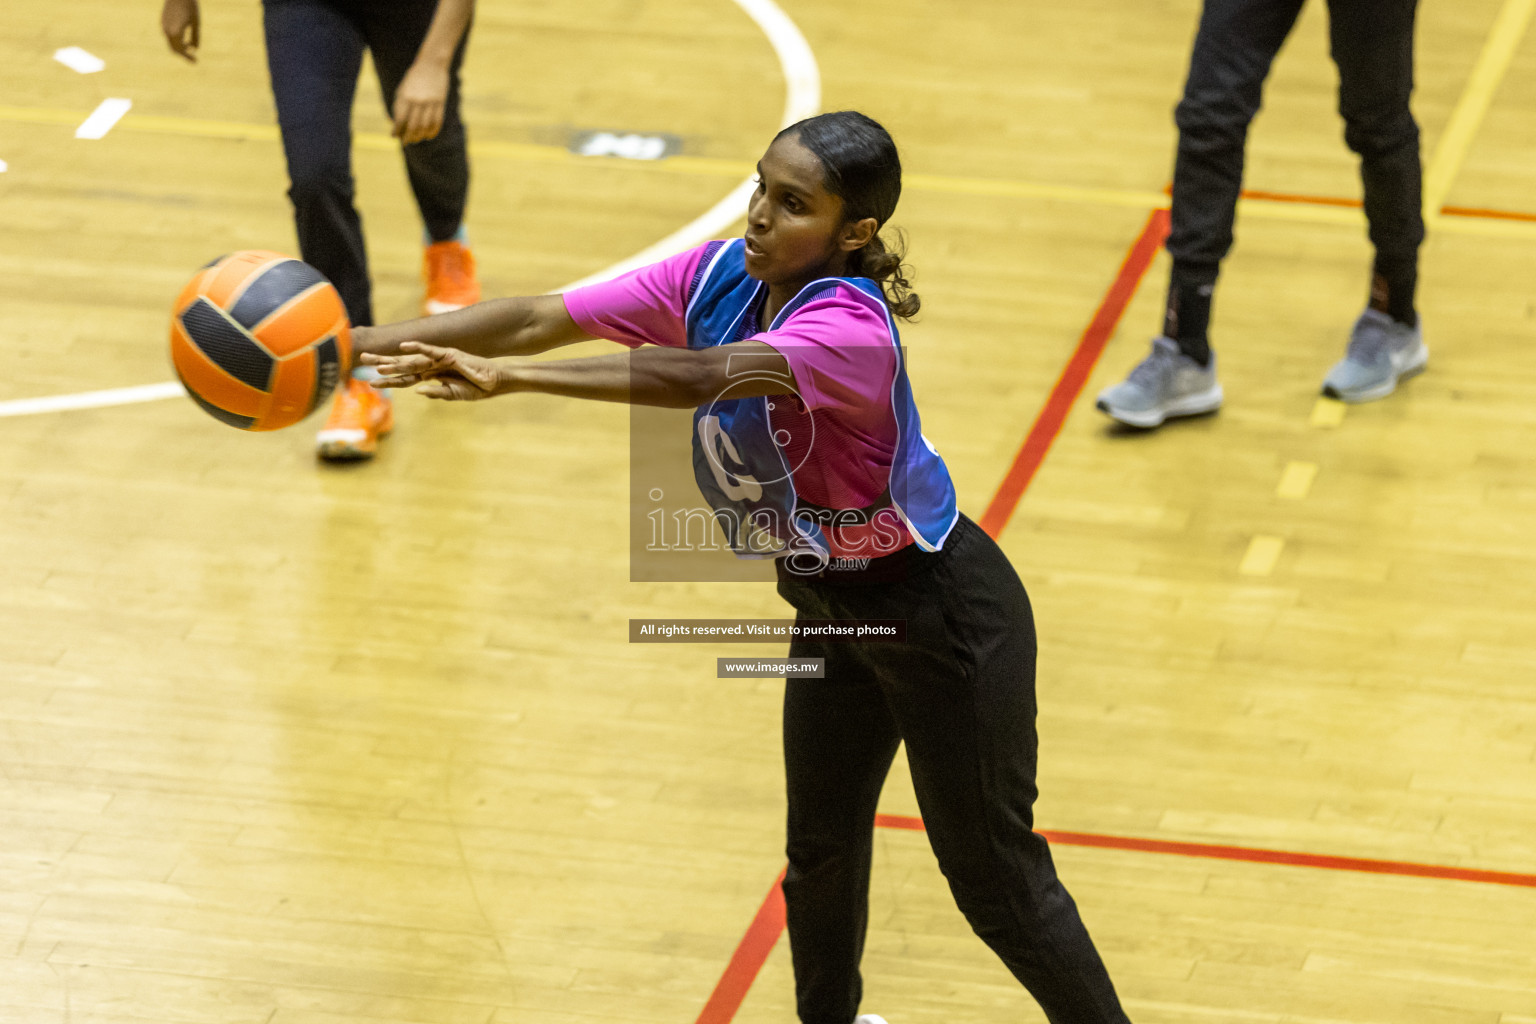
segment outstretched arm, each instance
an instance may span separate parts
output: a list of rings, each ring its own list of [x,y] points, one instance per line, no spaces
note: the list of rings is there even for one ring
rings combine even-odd
[[[720,398],[737,398],[794,393],[794,377],[784,357],[763,342],[747,341],[700,350],[648,346],[626,352],[580,359],[498,363],[463,352],[409,341],[399,346],[399,355],[363,355],[363,361],[378,368],[383,377],[374,386],[384,388],[419,386],[418,393],[443,400],[475,400],[517,392],[540,392],[584,399],[673,408],[696,408]]]
[[[590,338],[571,318],[560,295],[493,299],[445,314],[375,327],[361,327],[353,329],[353,345],[357,353],[384,356],[399,355],[403,342],[420,342],[428,346],[457,349],[479,357],[528,356]]]

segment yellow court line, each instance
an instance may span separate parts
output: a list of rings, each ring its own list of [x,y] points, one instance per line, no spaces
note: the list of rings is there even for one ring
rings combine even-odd
[[[136,114],[126,116],[120,126],[123,130],[197,137],[231,139],[247,141],[278,142],[280,138],[277,126]]]
[[[910,190],[955,195],[1048,201],[1144,210],[1168,207],[1170,198],[1161,192],[916,173],[905,174],[904,185]],[[754,169],[748,161],[681,155],[650,161],[576,155],[562,146],[491,140],[471,141],[468,147],[473,157],[706,177],[741,178]],[[153,115],[131,112],[117,125],[116,132],[136,132],[243,141],[278,142],[280,137],[277,126]],[[1363,210],[1353,208],[1255,198],[1239,200],[1239,217],[1364,228]],[[1441,218],[1438,226],[1442,233],[1536,240],[1536,222],[1450,217]],[[0,122],[77,126],[83,115],[77,111],[0,105]],[[353,137],[357,148],[372,151],[393,151],[399,142],[384,133],[359,132]],[[1520,5],[1536,6],[1536,0],[1509,0]]]
[[[1286,466],[1276,489],[1276,497],[1288,500],[1302,500],[1307,496],[1320,468],[1316,463],[1300,461],[1289,461]]]
[[[1439,231],[1505,237],[1531,237],[1524,224],[1444,218],[1439,214],[1536,10],[1536,0],[1504,0],[1473,70],[1441,137],[1424,176],[1423,203],[1425,221]],[[1286,544],[1283,538],[1270,535],[1253,536],[1238,569],[1241,575],[1264,577],[1271,575]],[[1289,462],[1276,488],[1276,497],[1299,501],[1307,496],[1319,469],[1315,463]],[[1360,211],[1322,208],[1310,210],[1295,208],[1288,219],[1359,224],[1363,218]],[[1333,428],[1343,424],[1345,404],[1320,397],[1314,406],[1309,420],[1314,427]],[[1244,201],[1242,212],[1274,217],[1281,211],[1259,201]]]
[[[1341,401],[1323,396],[1316,398],[1309,421],[1312,426],[1326,429],[1338,427],[1343,423],[1347,406]]]
[[[0,105],[0,121],[27,123],[58,124],[77,125],[84,115],[77,111],[69,111],[47,108],[37,108],[6,106]]]
[[[1271,575],[1285,546],[1284,538],[1271,535],[1255,535],[1250,542],[1239,566],[1239,573],[1247,576],[1266,577]]]
[[[1441,137],[1425,174],[1423,195],[1425,220],[1443,230],[1448,222],[1439,213],[1497,91],[1536,9],[1536,0],[1506,0],[1496,18],[1473,70]]]

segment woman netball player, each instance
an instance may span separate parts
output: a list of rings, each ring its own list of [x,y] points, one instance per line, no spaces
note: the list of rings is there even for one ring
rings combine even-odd
[[[879,792],[899,743],[904,739],[927,834],[958,905],[978,934],[1037,999],[1053,1024],[1125,1022],[1125,1015],[1073,901],[1057,878],[1046,841],[1032,830],[1036,759],[1035,640],[1028,596],[1003,553],[957,506],[945,463],[921,435],[892,316],[912,316],[919,302],[878,233],[894,211],[901,187],[898,154],[886,130],[863,114],[840,112],[807,119],[779,133],[762,158],[744,239],[714,243],[607,282],[557,296],[496,300],[442,317],[358,331],[355,342],[389,387],[415,386],[429,397],[463,401],[532,390],[578,398],[695,409],[694,462],[699,485],[739,552],[778,554],[779,591],[804,619],[906,620],[905,642],[864,644],[795,640],[791,658],[825,658],[825,678],[787,680],[783,723],[788,795],[788,869],[784,885],[799,1017],[806,1024],[851,1024],[858,1013],[874,820]],[[490,360],[532,354],[593,336],[631,345],[631,352],[565,361]]]

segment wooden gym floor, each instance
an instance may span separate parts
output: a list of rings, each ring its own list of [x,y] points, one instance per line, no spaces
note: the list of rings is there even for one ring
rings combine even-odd
[[[626,410],[534,397],[461,409],[401,397],[398,433],[368,466],[317,467],[310,424],[274,435],[237,434],[178,398],[50,411],[29,400],[164,383],[167,304],[194,267],[230,249],[294,249],[254,2],[208,2],[201,63],[188,68],[164,51],[153,4],[85,3],[11,6],[1,21],[0,326],[7,355],[0,420],[0,1019],[19,1024],[402,1024],[766,1024],[793,1020],[787,950],[765,898],[783,861],[777,681],[716,680],[715,658],[764,648],[627,644],[630,617],[783,617],[769,586],[628,583]],[[897,221],[909,231],[925,314],[904,333],[926,433],[950,462],[966,512],[991,524],[1032,592],[1041,636],[1041,828],[1110,844],[1057,843],[1057,861],[1138,1023],[1533,1024],[1536,1020],[1536,463],[1536,49],[1531,0],[1423,0],[1417,96],[1433,219],[1420,282],[1431,369],[1385,402],[1345,409],[1316,395],[1364,298],[1369,254],[1357,209],[1309,200],[1359,196],[1333,104],[1324,4],[1312,2],[1277,65],[1250,142],[1246,202],[1213,322],[1229,404],[1218,416],[1139,436],[1110,430],[1090,399],[1137,361],[1156,326],[1167,262],[1152,251],[1197,2],[784,2],[819,67],[824,108],[864,108],[897,134],[910,178]],[[481,0],[467,73],[466,112],[475,148],[470,226],[489,295],[545,291],[612,265],[691,221],[740,181],[780,122],[785,71],[761,26],[728,0]],[[956,912],[919,831],[879,829],[864,1006],[898,1024],[963,1024],[1044,1019]],[[418,300],[419,227],[370,82],[359,95],[357,169],[382,318],[410,316]],[[568,156],[578,130],[668,133],[683,152],[659,163]],[[107,97],[134,105],[101,140],[75,139],[74,128]],[[899,827],[917,811],[900,762],[882,808]],[[106,69],[82,75],[51,59],[67,45],[101,56]],[[1402,864],[1503,873],[1474,879],[1401,875]],[[1316,855],[1313,866],[1262,862],[1246,850]],[[1134,848],[1133,839],[1192,844],[1170,852]]]

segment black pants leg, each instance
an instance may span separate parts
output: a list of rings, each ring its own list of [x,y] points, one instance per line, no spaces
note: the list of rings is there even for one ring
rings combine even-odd
[[[264,0],[264,21],[269,69],[290,177],[290,191],[301,255],[335,284],[354,324],[372,324],[371,289],[361,219],[355,207],[351,155],[351,112],[364,49],[371,51],[387,107],[424,39],[437,5],[434,0],[397,0],[387,3],[328,0]],[[450,88],[442,129],[436,138],[404,148],[410,181],[428,233],[434,241],[453,237],[462,222],[468,187],[466,136],[459,109],[459,71],[466,44],[461,41],[450,70]]]
[[[1220,263],[1231,247],[1236,205],[1241,189],[1246,137],[1250,123],[1260,108],[1263,85],[1275,56],[1294,25],[1304,0],[1206,0],[1193,49],[1183,96],[1174,113],[1179,135],[1173,187],[1168,249],[1174,260],[1173,279],[1178,285],[1209,285],[1215,283]]]
[[[791,658],[826,658],[826,679],[787,679],[784,709],[784,750],[789,797],[788,866],[783,885],[800,1019],[808,1024],[847,1024],[854,1020],[863,990],[859,970],[866,931],[873,831],[879,794],[901,739],[876,680],[849,645],[796,640],[790,647]]]
[[[301,256],[334,283],[354,324],[372,325],[371,292],[361,220],[354,204],[354,183],[351,166],[351,112],[365,44],[361,30],[345,12],[322,0],[265,0],[263,8],[268,64],[290,179],[289,196],[292,202]]]
[[[464,217],[469,181],[466,134],[460,111],[460,72],[469,36],[467,27],[449,68],[449,90],[440,131],[434,138],[403,147],[409,181],[429,237],[435,242],[450,239],[458,232]],[[374,62],[387,114],[392,112],[396,90],[414,60],[436,10],[436,0],[399,1],[390,4],[369,3],[359,8],[360,23]]]
[[[1411,112],[1410,99],[1414,83],[1413,42],[1417,0],[1329,0],[1331,51],[1340,75],[1339,110],[1345,121],[1345,142],[1360,158],[1365,212],[1376,253],[1375,270],[1389,294],[1382,307],[1398,319],[1412,322],[1418,250],[1424,236],[1419,128]]]
[[[1247,129],[1260,106],[1263,84],[1274,58],[1294,24],[1304,0],[1206,0],[1183,95],[1175,113],[1179,134],[1168,247],[1173,263],[1170,297],[1204,287],[1206,296],[1231,245],[1236,203],[1240,193]],[[1410,304],[1418,250],[1423,238],[1419,133],[1408,104],[1413,85],[1413,33],[1417,0],[1329,0],[1332,54],[1340,72],[1339,110],[1346,121],[1345,141],[1361,158],[1365,205],[1378,271],[1394,285],[1398,307]]]
[[[929,839],[958,905],[974,929],[1039,1002],[1052,1024],[1122,1024],[1126,1021],[1105,968],[1054,868],[1046,841],[1032,830],[1036,754],[1033,621],[1024,588],[1001,550],[973,523],[963,518],[945,546],[920,573],[905,581],[862,585],[781,577],[780,591],[803,618],[902,619],[908,624],[905,644],[827,644],[828,679],[793,681],[785,703],[791,870],[800,879],[822,875],[840,880],[817,891],[785,880],[800,1015],[805,1024],[851,1024],[860,992],[857,965],[864,929],[870,821],[896,735],[904,739]],[[795,657],[812,652],[811,645],[791,646]]]

